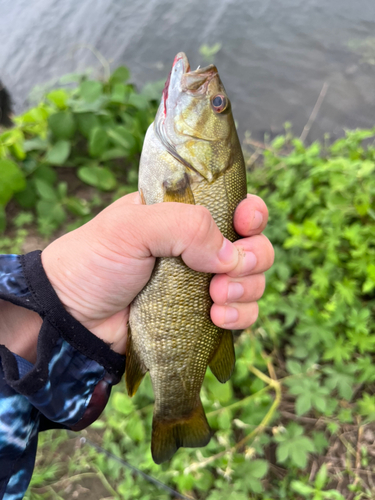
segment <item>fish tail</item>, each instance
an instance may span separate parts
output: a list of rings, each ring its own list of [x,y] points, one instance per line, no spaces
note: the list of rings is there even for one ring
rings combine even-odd
[[[169,460],[180,447],[200,447],[205,446],[209,443],[212,433],[206,418],[202,404],[199,398],[197,405],[190,414],[179,419],[164,419],[158,415],[154,415],[152,433],[152,438],[151,449],[154,462],[158,464]]]

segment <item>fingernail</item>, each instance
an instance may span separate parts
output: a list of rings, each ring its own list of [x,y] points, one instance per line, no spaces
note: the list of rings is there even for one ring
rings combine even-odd
[[[228,285],[227,302],[232,302],[240,298],[244,293],[244,289],[241,283],[234,282],[230,282]]]
[[[242,275],[246,274],[255,268],[255,267],[257,263],[257,259],[254,253],[250,252],[245,252],[244,260],[243,265],[242,271]]]
[[[231,324],[236,322],[238,319],[239,315],[238,310],[232,307],[226,307],[225,314],[225,325]]]
[[[228,239],[224,238],[224,241],[222,246],[218,253],[218,257],[223,264],[227,264],[229,263],[233,260],[234,252],[238,252],[234,246]]]
[[[250,229],[252,230],[257,229],[262,225],[263,221],[263,214],[259,211],[256,210],[252,221],[250,225]]]

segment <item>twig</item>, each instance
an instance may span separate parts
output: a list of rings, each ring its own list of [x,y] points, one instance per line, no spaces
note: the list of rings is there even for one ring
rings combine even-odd
[[[171,488],[157,479],[145,473],[136,467],[130,464],[119,457],[109,452],[105,449],[93,442],[89,439],[81,436],[80,440],[82,444],[86,444],[95,449],[100,453],[112,459],[131,470],[136,474],[144,478],[149,482],[162,489],[170,494],[174,495],[174,497],[186,500],[193,500],[191,496],[187,496],[182,494]]]
[[[285,411],[280,411],[281,415],[289,419],[301,422],[308,424],[312,424],[316,425],[321,419],[318,419],[310,417],[299,416],[289,412]]]
[[[309,482],[312,482],[315,476],[315,474],[317,470],[318,466],[318,463],[315,459],[312,464],[311,470],[309,478]]]
[[[304,143],[311,128],[316,118],[325,97],[328,89],[329,88],[329,84],[328,82],[324,82],[322,89],[311,114],[301,134],[300,139],[301,142]]]
[[[363,426],[359,426],[358,431],[357,445],[356,456],[356,467],[357,469],[360,468],[361,458],[361,451],[360,447],[362,435],[363,433]]]
[[[225,406],[207,413],[207,417],[210,417],[219,413],[227,409],[231,409],[232,410],[242,406],[247,403],[251,400],[256,398],[270,390],[271,388],[270,386],[266,386],[255,393],[248,396],[241,400],[231,404],[232,405]]]
[[[104,77],[105,81],[108,81],[110,77],[110,67],[108,62],[106,59],[96,48],[89,44],[83,43],[78,43],[80,44],[76,44],[73,48],[73,52],[75,52],[79,49],[81,48],[85,48],[92,52],[92,53],[98,60],[102,65],[104,70]]]

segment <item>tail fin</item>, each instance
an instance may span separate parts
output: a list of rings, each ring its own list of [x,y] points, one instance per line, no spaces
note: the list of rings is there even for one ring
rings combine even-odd
[[[158,464],[170,460],[179,447],[201,447],[205,446],[209,443],[212,433],[206,418],[201,401],[199,400],[198,404],[194,410],[187,416],[179,420],[167,420],[154,415],[152,434],[152,439],[151,450],[154,461]]]

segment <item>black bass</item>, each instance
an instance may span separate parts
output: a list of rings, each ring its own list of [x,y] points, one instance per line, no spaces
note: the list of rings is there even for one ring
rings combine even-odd
[[[145,373],[150,372],[155,398],[151,448],[154,461],[158,464],[170,459],[179,447],[195,447],[204,446],[210,441],[211,433],[200,399],[200,391],[208,365],[220,382],[224,383],[231,377],[235,362],[232,332],[215,326],[210,319],[211,299],[209,293],[209,286],[212,275],[193,271],[185,265],[181,258],[158,258],[153,273],[147,285],[132,303],[130,315],[130,329],[127,350],[126,382],[129,396],[135,393]],[[143,203],[179,202],[206,206],[209,210],[223,235],[232,241],[238,238],[233,227],[233,214],[239,202],[246,197],[246,175],[244,161],[231,110],[231,106],[215,65],[191,71],[186,55],[180,52],[175,58],[171,72],[165,86],[157,115],[146,135],[141,158],[139,176],[139,190]]]

